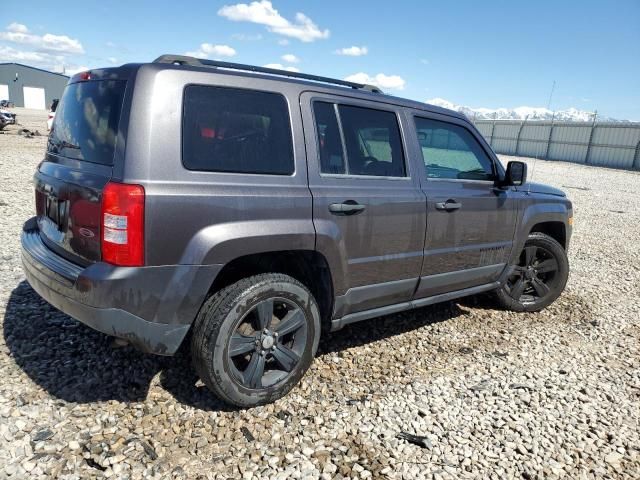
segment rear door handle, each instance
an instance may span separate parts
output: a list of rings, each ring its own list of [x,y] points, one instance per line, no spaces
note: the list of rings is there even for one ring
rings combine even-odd
[[[443,210],[448,212],[460,209],[462,206],[462,204],[455,201],[455,200],[450,199],[445,202],[439,202],[435,204],[435,208],[439,210]]]
[[[329,210],[332,214],[337,215],[352,215],[357,214],[365,210],[365,205],[360,204],[352,200],[348,200],[342,203],[333,203],[328,206]]]

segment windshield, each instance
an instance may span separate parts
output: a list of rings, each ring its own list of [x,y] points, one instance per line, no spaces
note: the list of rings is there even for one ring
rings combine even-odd
[[[126,81],[118,80],[102,80],[74,83],[67,86],[59,103],[48,143],[48,152],[70,158],[108,165],[112,165],[120,115]]]

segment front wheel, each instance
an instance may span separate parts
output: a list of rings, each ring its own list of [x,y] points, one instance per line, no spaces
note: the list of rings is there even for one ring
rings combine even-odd
[[[564,289],[568,278],[569,266],[566,251],[556,240],[545,234],[536,232],[530,234],[516,264],[510,266],[511,272],[504,284],[496,292],[499,301],[504,308],[515,311],[539,311],[551,304],[558,298]]]
[[[320,315],[315,299],[306,287],[296,280],[286,275],[272,273],[258,275],[241,280],[215,293],[203,305],[194,325],[191,350],[194,365],[203,382],[219,397],[226,402],[241,407],[250,407],[274,401],[287,393],[297,384],[311,364],[317,349],[320,333]]]

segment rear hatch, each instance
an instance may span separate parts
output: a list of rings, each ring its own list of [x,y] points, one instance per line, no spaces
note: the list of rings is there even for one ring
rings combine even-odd
[[[46,155],[34,177],[36,200],[37,220],[41,238],[48,247],[71,261],[85,265],[101,260],[101,204],[102,190],[112,176],[117,147],[124,137],[119,132],[120,120],[127,81],[110,69],[90,73],[84,72],[72,78],[60,100],[48,142]]]

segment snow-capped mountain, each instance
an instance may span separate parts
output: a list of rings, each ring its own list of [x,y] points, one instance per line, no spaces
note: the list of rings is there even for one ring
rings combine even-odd
[[[426,101],[426,103],[457,111],[463,113],[469,118],[474,119],[521,120],[550,120],[553,118],[558,121],[569,121],[586,122],[593,121],[594,113],[573,108],[563,110],[555,111],[555,118],[553,111],[543,107],[528,107],[524,106],[511,109],[503,108],[496,109],[482,108],[474,108],[455,104],[441,98],[433,98]],[[597,115],[597,121],[624,121]]]

